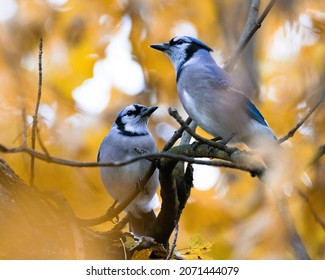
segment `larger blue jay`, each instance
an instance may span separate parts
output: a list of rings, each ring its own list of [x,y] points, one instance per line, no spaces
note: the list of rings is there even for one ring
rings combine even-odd
[[[189,116],[203,129],[214,137],[221,137],[225,143],[232,142],[242,142],[250,146],[254,146],[255,137],[263,136],[269,139],[275,139],[273,132],[257,108],[245,94],[234,88],[230,75],[216,64],[210,53],[212,49],[200,41],[194,38],[186,36],[180,36],[172,39],[168,42],[160,44],[154,44],[150,46],[155,49],[163,52],[169,57],[175,68],[178,93],[182,104]]]
[[[148,129],[147,125],[149,116],[159,107],[148,107],[138,104],[132,104],[121,110],[117,115],[115,122],[108,134],[101,143],[98,155],[98,162],[115,162],[124,161],[140,155],[136,149],[140,149],[150,153],[157,152],[157,148],[154,140]],[[127,198],[133,191],[139,181],[144,175],[151,165],[150,161],[143,159],[127,165],[116,167],[101,167],[100,172],[102,181],[106,189],[115,200],[121,201]],[[128,206],[125,210],[127,211],[131,230],[136,236],[146,235],[146,231],[155,218],[154,210],[159,204],[158,197],[156,193],[158,185],[158,173],[157,169],[145,186],[145,190],[140,193]]]

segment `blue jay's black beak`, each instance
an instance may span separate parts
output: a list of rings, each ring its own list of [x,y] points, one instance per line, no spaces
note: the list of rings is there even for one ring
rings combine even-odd
[[[149,107],[143,110],[142,109],[141,116],[144,117],[146,117],[144,116],[148,117],[156,110],[159,108],[156,106],[151,106],[153,107]]]
[[[151,48],[164,52],[169,49],[170,45],[169,47],[169,43],[163,43],[161,44],[154,44],[150,45]]]

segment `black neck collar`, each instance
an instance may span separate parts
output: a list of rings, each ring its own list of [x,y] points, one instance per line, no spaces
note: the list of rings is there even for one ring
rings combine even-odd
[[[141,133],[127,131],[123,129],[119,129],[119,134],[123,135],[124,136],[132,137],[137,136],[144,136],[149,134],[147,132]]]

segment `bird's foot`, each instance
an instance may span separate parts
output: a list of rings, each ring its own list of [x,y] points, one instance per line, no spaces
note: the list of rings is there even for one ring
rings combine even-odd
[[[114,202],[109,208],[106,212],[106,216],[110,216],[114,213],[115,207],[118,201],[116,199]],[[116,224],[117,223],[119,222],[119,217],[117,214],[112,220],[112,222]]]
[[[210,145],[209,144],[207,148],[208,150],[208,154],[213,153],[215,149],[216,148]],[[213,158],[212,156],[211,159]]]
[[[222,139],[221,137],[221,140],[218,142],[224,145],[226,145],[232,140],[235,135],[235,133],[233,133],[227,138]]]
[[[120,220],[118,215],[116,216],[112,219],[112,223],[117,224],[118,224]]]
[[[222,140],[222,137],[218,136],[218,137],[213,138],[209,141],[214,141],[214,142]]]
[[[191,147],[193,150],[194,151],[202,144],[198,141],[193,141],[195,142],[191,143]]]

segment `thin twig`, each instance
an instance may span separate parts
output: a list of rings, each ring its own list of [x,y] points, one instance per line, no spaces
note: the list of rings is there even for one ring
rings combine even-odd
[[[261,15],[243,39],[237,44],[236,49],[233,54],[228,61],[225,66],[224,69],[229,72],[233,69],[239,57],[252,37],[261,26],[262,23],[270,11],[277,0],[271,0]]]
[[[39,143],[41,148],[47,157],[49,158],[51,157],[46,147],[41,138],[40,131],[39,132],[39,128],[37,125],[37,131],[36,135],[38,142]]]
[[[190,129],[191,131],[195,132],[196,128],[197,128],[197,124],[193,121],[188,125],[187,126],[186,122],[181,126],[185,128],[185,130],[182,136],[180,143],[180,145],[184,145],[189,144],[192,137],[186,130],[186,129]],[[182,118],[181,120],[183,121]]]
[[[323,98],[322,98],[318,100],[314,105],[301,120],[297,123],[295,127],[289,131],[286,135],[279,139],[278,138],[278,143],[280,143],[280,144],[292,137],[293,137],[296,132],[305,122],[315,111],[321,104],[324,100]]]
[[[181,127],[177,130],[175,131],[173,135],[165,145],[162,151],[166,151],[170,149],[182,135],[185,130],[185,126],[181,125]],[[185,121],[184,123],[187,125],[190,125],[191,121],[192,121],[191,118],[188,117]]]
[[[237,48],[242,45],[244,41],[245,41],[247,36],[254,26],[258,18],[259,9],[260,5],[260,0],[252,0],[248,14],[247,20],[239,39],[237,44]]]
[[[36,103],[35,110],[33,117],[32,127],[31,142],[31,146],[33,150],[35,150],[36,136],[37,132],[38,114],[40,103],[42,92],[42,63],[43,45],[43,41],[41,37],[39,45],[39,73],[38,90],[38,94]],[[34,186],[35,168],[35,158],[32,154],[31,156],[30,177],[30,186]]]
[[[181,125],[184,126],[186,131],[194,138],[198,141],[200,142],[222,150],[231,152],[235,150],[232,148],[227,147],[227,146],[217,142],[212,141],[202,137],[194,132],[184,121],[180,116],[177,111],[176,109],[170,108],[169,107],[168,111],[171,116]]]

